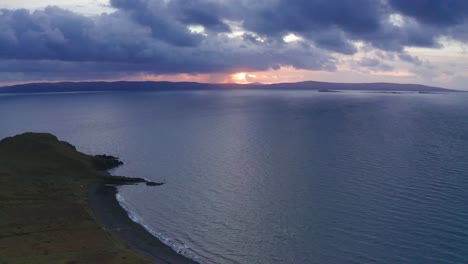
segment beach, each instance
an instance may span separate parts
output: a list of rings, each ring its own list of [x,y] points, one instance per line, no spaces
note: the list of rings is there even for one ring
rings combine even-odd
[[[117,189],[115,185],[107,184],[104,180],[96,183],[91,184],[88,189],[88,198],[89,204],[94,213],[95,217],[110,231],[116,234],[126,242],[131,247],[141,252],[147,256],[153,259],[159,264],[170,264],[174,263],[181,264],[193,264],[198,263],[177,253],[170,247],[148,232],[144,227],[130,219],[127,212],[121,207],[116,197]]]

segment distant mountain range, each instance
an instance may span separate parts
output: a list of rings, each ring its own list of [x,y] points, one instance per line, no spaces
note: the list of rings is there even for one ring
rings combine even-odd
[[[389,92],[459,92],[458,90],[454,90],[436,87],[414,84],[376,83],[336,83],[309,81],[293,83],[262,84],[258,83],[248,84],[216,84],[189,82],[168,82],[164,81],[156,82],[133,82],[121,81],[119,82],[71,82],[49,83],[34,83],[0,87],[0,93],[40,93],[63,92],[90,92],[125,91],[145,91],[190,90],[214,90],[237,89],[252,89],[275,90],[316,90],[325,92],[353,90],[360,91]]]

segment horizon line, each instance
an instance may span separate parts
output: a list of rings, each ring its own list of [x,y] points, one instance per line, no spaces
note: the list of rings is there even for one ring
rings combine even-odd
[[[350,84],[354,85],[359,84],[385,84],[406,85],[427,86],[425,87],[440,88],[450,90],[462,91],[466,91],[466,90],[450,88],[439,86],[431,85],[427,85],[419,83],[386,82],[335,82],[321,81],[309,80],[294,82],[275,82],[271,83],[251,82],[244,83],[228,82],[207,82],[187,81],[151,80],[82,80],[76,81],[72,80],[68,81],[64,80],[56,81],[52,81],[49,80],[45,81],[18,82],[15,83],[5,84],[0,84],[0,88],[6,87],[10,87],[26,85],[41,84],[61,84],[74,83],[72,84],[81,83],[187,83],[213,85],[237,85],[241,86],[252,85],[270,85],[291,84],[308,83],[306,82],[316,83],[339,84]]]

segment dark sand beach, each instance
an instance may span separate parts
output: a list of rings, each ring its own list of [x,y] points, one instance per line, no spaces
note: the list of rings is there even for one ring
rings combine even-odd
[[[177,253],[171,248],[147,231],[140,225],[132,221],[129,217],[127,213],[120,205],[116,198],[117,189],[115,185],[106,183],[104,180],[90,185],[88,189],[88,194],[89,204],[96,217],[104,226],[124,240],[129,246],[141,252],[147,256],[153,259],[160,264],[193,264],[198,263]]]

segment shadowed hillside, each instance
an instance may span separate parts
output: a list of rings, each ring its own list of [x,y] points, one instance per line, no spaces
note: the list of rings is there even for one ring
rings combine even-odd
[[[79,152],[70,144],[59,140],[51,134],[27,133],[0,141],[0,264],[11,263],[66,263],[70,264],[85,263],[150,263],[150,261],[131,250],[119,239],[96,222],[94,217],[88,206],[87,197],[87,186],[105,177],[99,173],[96,169],[108,169],[119,164],[118,160],[110,156],[90,156]]]

